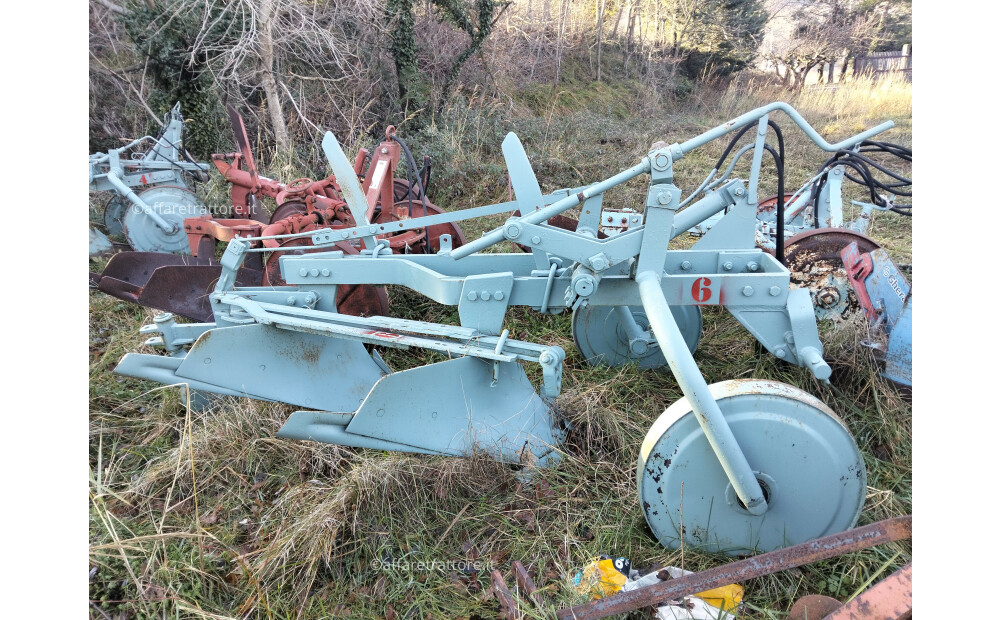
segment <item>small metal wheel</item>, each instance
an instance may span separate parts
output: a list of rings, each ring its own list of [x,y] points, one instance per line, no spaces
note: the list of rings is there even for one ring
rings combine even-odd
[[[103,218],[106,229],[109,236],[120,236],[124,234],[124,230],[122,221],[126,211],[131,203],[119,195],[115,194],[110,199],[106,205]]]
[[[156,186],[141,192],[138,197],[168,223],[173,224],[173,230],[168,232],[162,229],[136,205],[126,210],[122,221],[125,235],[134,250],[138,251],[191,254],[188,239],[184,229],[184,219],[191,217],[198,217],[211,214],[203,202],[192,191],[176,186]]]
[[[667,408],[649,430],[641,446],[637,470],[639,500],[647,522],[660,544],[672,550],[680,547],[682,537],[686,548],[735,555],[770,551],[846,530],[855,525],[865,500],[867,476],[863,458],[851,434],[837,415],[819,400],[798,388],[775,381],[744,379],[711,384],[709,388],[762,487],[768,504],[765,514],[754,516],[743,507],[685,397]]]
[[[583,305],[573,311],[572,328],[574,342],[588,364],[615,367],[635,361],[641,369],[654,369],[666,365],[666,359],[655,340],[640,340],[633,344],[615,307]],[[671,311],[690,350],[694,352],[698,344],[702,327],[701,310],[696,306],[673,305]],[[649,322],[642,306],[627,306],[641,330],[649,330]]]
[[[852,242],[857,242],[860,253],[867,253],[880,247],[877,243],[866,236],[848,229],[822,228],[800,233],[788,239],[785,246],[785,262],[791,273],[791,283],[796,288],[809,288],[817,318],[821,320],[846,318],[860,308],[839,253]]]

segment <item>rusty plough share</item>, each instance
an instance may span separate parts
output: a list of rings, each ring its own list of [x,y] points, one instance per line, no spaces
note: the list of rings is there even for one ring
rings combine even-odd
[[[632,362],[649,369],[669,366],[684,396],[655,420],[640,449],[637,470],[639,500],[653,533],[662,545],[733,554],[767,551],[843,531],[855,523],[864,503],[867,477],[862,455],[843,421],[821,401],[796,387],[774,381],[746,379],[707,384],[693,356],[701,334],[701,305],[723,305],[771,354],[824,380],[829,377],[809,292],[791,288],[788,268],[754,244],[759,175],[771,113],[785,112],[819,148],[832,152],[855,145],[893,126],[891,121],[835,144],[827,143],[790,105],[774,102],[679,144],[656,143],[636,165],[600,182],[543,196],[520,141],[509,133],[502,146],[516,201],[378,224],[368,219],[371,202],[335,137],[328,132],[322,145],[356,226],[231,239],[221,260],[221,274],[209,298],[214,322],[178,324],[167,313],[142,330],[170,355],[127,354],[115,372],[170,384],[185,383],[194,390],[285,402],[297,407],[278,436],[366,448],[449,455],[485,451],[501,460],[533,467],[557,461],[564,430],[551,405],[560,391],[565,353],[560,347],[513,340],[503,324],[509,306],[528,306],[546,315],[571,310],[574,341],[587,363],[615,366]],[[756,127],[750,181],[731,178],[681,210],[681,190],[673,184],[674,166],[692,151],[745,126]],[[405,285],[437,302],[458,307],[459,326],[379,316],[359,317],[336,311],[344,287]],[[383,236],[516,210],[525,214],[459,248],[443,233],[436,253],[395,254]],[[639,176],[649,176],[645,208],[639,220],[601,239],[604,192]],[[249,256],[279,251],[278,267],[285,286],[239,286],[240,269]],[[393,373],[376,347],[421,348],[444,354],[446,361]],[[668,241],[722,210],[727,214],[689,250],[669,250]],[[581,216],[574,231],[545,224],[547,220],[579,206]],[[530,253],[478,253],[505,240],[528,246]],[[540,366],[541,395],[529,381],[521,361]],[[294,255],[291,243],[307,242],[323,252]],[[358,253],[338,249],[338,243],[361,242]]]
[[[441,235],[448,235],[454,248],[464,243],[464,235],[458,225],[446,221],[417,229],[394,230],[415,216],[441,215],[443,211],[426,198],[426,183],[429,179],[429,161],[419,174],[408,148],[390,125],[372,157],[366,149],[361,149],[349,174],[364,180],[366,209],[355,214],[341,196],[335,173],[319,181],[304,178],[285,184],[258,175],[241,116],[228,107],[240,153],[212,155],[215,164],[232,187],[233,206],[237,214],[249,217],[222,219],[206,215],[184,219],[183,228],[192,257],[151,253],[127,253],[114,256],[97,282],[97,288],[111,295],[198,321],[211,321],[212,313],[208,297],[221,273],[221,266],[214,260],[216,244],[238,238],[253,238],[252,248],[280,251],[284,255],[314,252],[310,238],[296,235],[324,228],[335,229],[354,228],[359,220],[381,226],[376,238],[387,241],[391,251],[398,253],[426,253],[439,250]],[[388,301],[384,288],[360,284],[339,289],[335,306],[341,313],[361,316],[388,314]],[[283,286],[277,251],[265,261],[262,254],[253,254],[235,277],[240,286]],[[256,195],[272,197],[279,203],[268,224]],[[395,176],[400,159],[404,153],[415,185]],[[335,248],[348,254],[359,253],[360,240],[348,239],[337,243]]]

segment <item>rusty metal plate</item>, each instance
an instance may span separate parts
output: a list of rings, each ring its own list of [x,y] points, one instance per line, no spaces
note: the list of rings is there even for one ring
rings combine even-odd
[[[842,604],[838,600],[828,596],[813,594],[804,596],[795,602],[789,611],[788,620],[819,620],[825,617],[832,612],[841,608]]]
[[[243,118],[233,106],[226,104],[227,111],[233,130],[237,147],[242,155],[247,166],[247,170],[256,182],[257,173],[256,164],[253,156]]]
[[[825,620],[904,620],[912,617],[912,563],[909,563],[838,609],[826,616]]]
[[[371,285],[358,284],[354,285],[338,285],[336,303],[338,312],[355,316],[387,316],[389,311],[389,301],[384,287],[376,287]],[[282,243],[280,247],[287,251],[271,252],[264,265],[263,286],[283,286],[287,284],[280,272],[280,257],[310,253],[332,251],[329,247],[320,248],[312,247],[311,239],[301,238],[293,238]],[[335,245],[333,249],[343,251],[349,255],[359,254],[359,250],[347,242],[342,242]]]
[[[132,301],[137,301],[138,294],[157,268],[165,266],[188,265],[211,265],[215,262],[209,258],[201,258],[183,255],[148,252],[123,252],[113,256],[101,274],[97,285],[99,289],[115,297]]]
[[[822,228],[797,234],[786,241],[785,250],[786,264],[791,273],[791,285],[796,288],[806,288],[810,291],[817,318],[835,320],[848,317],[860,311],[860,305],[851,285],[841,258],[841,251],[853,242],[857,242],[860,252],[869,252],[880,247],[876,242],[862,234],[844,229]]]
[[[212,322],[213,316],[209,296],[214,290],[223,268],[219,265],[207,266],[188,266],[166,266],[156,269],[139,293],[136,303],[148,307],[170,312],[200,322]],[[241,267],[236,274],[236,286],[259,286],[264,275],[259,271]]]

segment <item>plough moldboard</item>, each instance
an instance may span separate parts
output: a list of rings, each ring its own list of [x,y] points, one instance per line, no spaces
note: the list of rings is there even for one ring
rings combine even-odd
[[[662,544],[735,554],[775,549],[844,530],[855,524],[866,494],[866,469],[860,453],[844,423],[818,399],[792,386],[772,381],[734,380],[708,385],[692,355],[700,338],[702,305],[723,305],[774,357],[809,370],[819,381],[829,378],[809,291],[790,287],[790,270],[755,244],[758,185],[770,114],[783,111],[822,149],[833,152],[857,145],[892,126],[890,121],[836,144],[829,144],[788,104],[774,102],[680,144],[658,143],[634,166],[598,183],[543,195],[519,139],[510,133],[502,145],[516,201],[378,224],[365,216],[371,204],[334,135],[327,133],[322,144],[355,225],[231,239],[221,259],[218,280],[208,297],[214,321],[182,324],[165,314],[142,330],[169,355],[126,354],[115,372],[168,384],[185,383],[194,390],[283,402],[297,407],[278,436],[367,448],[449,455],[485,451],[504,461],[535,466],[557,461],[564,429],[553,413],[552,401],[560,392],[565,353],[560,347],[512,339],[503,322],[509,306],[527,306],[545,315],[571,311],[574,340],[589,363],[613,365],[635,362],[645,368],[668,366],[685,396],[660,415],[642,444],[636,473],[640,500],[649,526]],[[729,179],[682,205],[681,190],[673,184],[674,166],[694,149],[747,126],[755,129],[750,180]],[[458,307],[459,326],[379,316],[361,317],[338,312],[337,298],[346,287],[403,285],[437,302]],[[381,234],[417,230],[516,209],[522,214],[463,246],[444,233],[435,252],[398,254]],[[613,231],[604,226],[603,193],[636,177],[649,177],[644,210],[638,220]],[[445,354],[447,361],[393,372],[378,355],[381,348],[416,347]],[[240,286],[240,268],[265,252],[277,252],[282,286]],[[721,211],[726,214],[690,249],[668,249],[668,241]],[[572,231],[545,222],[580,206],[580,219]],[[529,248],[527,253],[481,253],[505,239]],[[539,365],[542,381],[537,392],[522,367],[523,362]],[[307,242],[315,252],[297,255],[285,250]],[[359,252],[344,251],[344,242],[358,242]]]

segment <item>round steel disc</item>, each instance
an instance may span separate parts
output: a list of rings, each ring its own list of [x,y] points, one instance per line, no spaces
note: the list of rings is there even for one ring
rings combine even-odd
[[[588,364],[614,367],[637,361],[640,369],[653,369],[666,365],[665,357],[655,341],[651,342],[644,353],[637,354],[630,350],[628,335],[614,307],[583,305],[574,310],[572,320],[572,332],[576,346]],[[671,311],[689,349],[693,352],[697,348],[702,326],[701,310],[696,306],[676,306],[671,306]],[[643,306],[628,306],[636,322],[643,330],[649,330],[649,323]]]
[[[796,288],[809,288],[818,319],[841,319],[859,311],[860,307],[840,255],[841,251],[853,242],[857,242],[860,252],[867,253],[880,247],[876,242],[864,235],[845,229],[824,228],[797,234],[786,241],[785,250],[786,264],[791,273],[791,285]]]
[[[104,222],[109,236],[119,236],[124,234],[124,230],[122,220],[130,204],[127,200],[116,194],[109,199],[104,211]]]
[[[406,179],[398,178],[393,178],[393,194],[395,202],[406,200],[408,196],[412,196],[413,199],[419,200],[420,194],[419,188],[415,184],[411,186],[411,184]]]
[[[307,207],[305,203],[297,201],[286,201],[277,207],[272,215],[271,215],[269,223],[272,224],[293,215],[298,215],[307,213]]]
[[[389,311],[388,297],[384,287],[360,284],[361,285],[338,285],[337,290],[336,306],[338,312],[355,316],[387,316]],[[312,247],[311,239],[303,238],[292,238],[281,244],[280,248],[302,248],[270,253],[264,267],[263,286],[283,286],[287,284],[280,272],[280,257],[283,256],[339,250],[351,255],[360,253],[355,247],[346,242],[337,243],[334,248],[320,248]]]
[[[141,192],[138,197],[167,222],[174,225],[174,231],[168,232],[163,230],[137,206],[131,204],[123,216],[123,226],[126,237],[133,248],[138,251],[191,254],[188,239],[184,229],[184,219],[191,217],[198,217],[211,214],[203,202],[192,192],[184,188],[173,186],[156,186]]]
[[[638,494],[645,518],[660,543],[671,550],[680,547],[682,537],[686,548],[735,555],[770,551],[850,529],[856,522],[865,500],[867,477],[863,458],[848,429],[836,414],[819,400],[798,388],[774,381],[745,379],[711,384],[709,388],[761,485],[768,503],[766,513],[755,517],[742,506],[686,398],[673,403],[653,424],[642,443],[637,470]]]

